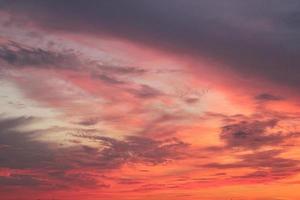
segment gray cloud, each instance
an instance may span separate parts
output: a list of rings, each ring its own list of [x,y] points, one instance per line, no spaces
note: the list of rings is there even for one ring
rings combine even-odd
[[[47,174],[50,179],[52,179],[53,185],[52,183],[52,188],[62,190],[69,189],[75,186],[76,187],[83,187],[83,186],[87,188],[96,188],[100,189],[103,188],[107,188],[110,186],[108,185],[97,181],[95,177],[89,174],[84,172],[70,173],[66,171],[58,170],[60,171],[54,171],[50,172]]]
[[[99,118],[86,118],[88,119],[84,119],[78,122],[77,124],[84,126],[92,126],[97,124],[100,120]]]
[[[57,52],[46,50],[40,48],[36,48],[30,47],[17,43],[13,42],[8,42],[10,43],[0,45],[0,59],[6,63],[12,66],[17,67],[30,67],[53,68],[64,68],[75,69],[79,66],[79,61],[74,53],[70,52]]]
[[[267,93],[262,93],[256,96],[255,97],[256,100],[264,102],[265,101],[279,101],[284,99],[283,97],[274,95]]]
[[[135,96],[139,98],[147,99],[148,98],[154,98],[163,95],[163,93],[161,91],[150,86],[148,85],[142,84],[137,86],[139,87],[137,88],[128,88],[127,91]]]
[[[199,167],[204,167],[220,169],[224,170],[228,169],[243,168],[249,168],[253,170],[253,172],[238,176],[233,176],[229,179],[238,179],[241,181],[247,181],[252,180],[265,182],[268,181],[272,181],[285,178],[299,173],[300,167],[300,160],[289,158],[284,158],[279,155],[288,151],[285,145],[293,138],[299,138],[299,132],[285,131],[287,132],[270,130],[277,126],[286,116],[278,116],[278,118],[266,118],[261,115],[256,115],[248,117],[242,115],[226,116],[209,113],[209,117],[218,117],[223,120],[226,125],[221,128],[220,139],[224,141],[224,146],[212,146],[205,149],[207,151],[216,155],[220,152],[226,152],[232,155],[238,161],[227,163],[214,162],[202,165]],[[274,150],[264,150],[266,147],[270,147]],[[258,118],[262,116],[262,120]]]
[[[92,74],[92,78],[100,80],[105,83],[111,85],[116,85],[122,84],[126,83],[110,75],[104,74]]]
[[[36,132],[24,131],[20,131],[15,128],[20,128],[24,125],[27,125],[32,123],[33,118],[20,117],[18,118],[4,118],[0,120],[0,145],[4,147],[1,148],[0,157],[0,166],[6,168],[24,169],[29,168],[42,168],[51,167],[51,164],[55,164],[54,160],[53,153],[50,149],[47,144],[43,144],[42,142],[37,142],[31,139],[31,136]]]
[[[238,156],[237,157],[240,161],[235,162],[231,163],[210,163],[203,166],[205,167],[221,169],[244,168],[251,168],[256,170],[256,171],[240,176],[233,176],[233,178],[250,179],[266,178],[271,179],[279,179],[284,178],[291,175],[297,174],[300,170],[300,161],[298,160],[280,157],[279,154],[283,152],[282,150],[270,150],[266,151],[259,151],[251,153]]]
[[[5,187],[10,186],[14,186],[31,187],[39,186],[44,183],[43,182],[34,177],[30,175],[20,175],[14,174],[16,175],[7,176],[9,177],[4,177],[0,176],[0,184],[3,188],[4,185]]]
[[[299,42],[299,1],[293,0],[282,1],[278,0],[272,1],[262,0],[246,1],[230,0],[225,2],[215,1],[175,0],[171,3],[166,0],[156,0],[152,1],[140,0],[134,0],[129,2],[111,1],[101,1],[93,0],[89,1],[77,0],[73,1],[63,0],[42,1],[30,0],[25,2],[20,0],[10,1],[5,0],[1,2],[2,10],[16,12],[20,15],[26,15],[42,27],[50,29],[69,31],[83,31],[96,34],[100,32],[105,32],[113,35],[178,53],[185,53],[196,56],[200,55],[227,64],[235,70],[248,75],[262,76],[281,84],[289,85],[297,89],[299,84],[299,69],[300,60],[298,54],[300,49]]]
[[[285,135],[280,133],[275,133],[269,134],[267,130],[269,128],[273,128],[278,123],[278,119],[271,119],[269,120],[264,120],[260,121],[258,120],[248,121],[244,121],[224,126],[220,135],[220,137],[225,143],[226,148],[235,148],[256,149],[265,146],[272,146],[277,145],[283,143],[286,139],[292,137],[293,133]]]
[[[0,117],[0,168],[6,168],[12,170],[8,176],[0,176],[0,184],[3,188],[20,187],[28,187],[43,190],[54,190],[69,189],[73,187],[102,188],[110,187],[107,184],[95,179],[95,177],[85,172],[69,172],[73,169],[84,169],[87,167],[92,167],[96,170],[100,171],[101,167],[99,162],[94,162],[93,165],[87,165],[83,162],[85,158],[91,163],[98,158],[92,153],[99,151],[89,147],[75,147],[61,148],[50,143],[38,141],[34,136],[38,131],[24,131],[23,127],[30,125],[37,119],[30,117],[18,117],[14,118]],[[25,170],[34,171],[34,174],[29,174]],[[112,169],[112,166],[107,165],[107,169]],[[108,160],[110,155],[106,155]],[[79,162],[83,165],[78,165]]]
[[[155,140],[145,137],[131,136],[127,137],[123,140],[119,140],[108,137],[97,136],[79,135],[76,137],[97,141],[101,144],[99,148],[79,145],[73,147],[63,148],[53,148],[51,143],[42,142],[33,139],[37,131],[22,131],[22,126],[32,124],[35,118],[18,117],[20,118],[2,118],[0,121],[0,145],[1,149],[0,156],[0,167],[16,169],[34,169],[43,172],[52,171],[60,173],[64,173],[70,169],[77,168],[92,168],[99,171],[116,169],[127,163],[143,163],[153,165],[161,164],[170,161],[185,158],[184,150],[189,145],[175,138],[163,140]],[[64,177],[63,181],[67,181],[68,177]]]
[[[129,74],[143,74],[149,71],[146,71],[148,70],[141,68],[137,67],[121,66],[123,67],[117,66],[113,66],[101,65],[97,65],[99,70],[100,68],[101,70],[102,71],[108,73],[124,75]]]
[[[103,146],[103,149],[100,150],[95,148],[83,147],[85,151],[90,155],[97,155],[95,162],[90,162],[90,159],[86,160],[87,162],[83,161],[79,161],[89,165],[94,165],[104,169],[112,169],[117,168],[127,163],[143,163],[148,164],[155,165],[163,163],[174,160],[181,159],[185,157],[185,153],[183,151],[189,145],[175,138],[167,140],[161,141],[151,139],[146,137],[130,136],[122,140],[117,140],[109,137],[95,136],[79,135],[77,136],[100,142]]]
[[[26,45],[13,41],[9,41],[0,45],[0,56],[1,68],[9,68],[13,67],[15,69],[29,67],[33,67],[43,69],[63,69],[89,71],[91,74],[91,78],[98,79],[107,84],[124,84],[125,82],[119,79],[123,76],[127,76],[142,75],[148,72],[147,70],[137,67],[124,66],[120,66],[100,65],[97,60],[92,60],[88,59],[71,49],[67,50],[53,50],[38,48]]]

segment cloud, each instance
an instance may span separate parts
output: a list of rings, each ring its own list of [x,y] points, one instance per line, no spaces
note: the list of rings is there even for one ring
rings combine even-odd
[[[292,131],[287,128],[283,130],[281,126],[287,118],[287,116],[273,114],[271,118],[269,117],[267,113],[251,115],[252,116],[236,115],[231,116],[219,115],[213,113],[209,113],[208,117],[217,117],[223,120],[226,125],[222,127],[219,137],[225,144],[218,146],[211,146],[205,149],[207,151],[212,153],[217,156],[222,153],[235,159],[237,161],[229,162],[212,162],[201,165],[199,167],[212,168],[220,170],[228,170],[232,169],[237,170],[243,168],[251,169],[253,171],[240,175],[233,175],[228,179],[231,181],[238,182],[242,181],[258,183],[259,182],[273,181],[291,176],[299,173],[300,167],[300,160],[284,157],[283,154],[291,150],[287,148],[286,144],[294,138],[299,138],[299,133]]]
[[[148,72],[146,69],[141,68],[137,67],[123,66],[122,67],[118,66],[113,66],[101,65],[97,65],[98,69],[101,69],[101,71],[108,73],[124,75],[125,74],[136,74],[140,75],[145,73]]]
[[[11,41],[6,44],[2,44],[0,47],[0,59],[6,63],[12,66],[17,67],[30,67],[49,68],[74,69],[78,67],[79,61],[74,53],[70,52],[57,52],[46,50],[39,48],[35,48],[27,46]]]
[[[17,15],[26,16],[33,22],[46,30],[62,30],[68,32],[79,32],[96,34],[103,33],[181,54],[186,53],[195,57],[201,56],[212,59],[225,64],[234,70],[247,75],[263,77],[280,84],[288,85],[297,90],[299,83],[299,68],[300,60],[298,54],[300,48],[299,43],[299,25],[298,20],[300,3],[296,0],[276,1],[271,2],[256,0],[250,2],[234,0],[230,0],[225,2],[213,1],[176,0],[170,5],[167,0],[160,1],[156,0],[152,1],[136,0],[130,2],[110,1],[109,2],[92,0],[87,2],[82,0],[76,0],[71,3],[67,1],[43,1],[31,0],[24,2],[20,0],[10,1],[2,1],[2,10]]]
[[[55,155],[55,150],[51,149],[47,143],[35,141],[33,135],[37,132],[33,131],[27,131],[23,130],[25,126],[30,125],[37,119],[30,117],[25,117],[9,118],[1,117],[0,122],[0,146],[2,146],[0,153],[0,168],[16,169],[23,170],[28,170],[47,171],[47,169],[53,168],[62,170],[68,166],[63,163],[56,163]],[[34,187],[47,186],[47,182],[41,180],[39,176],[30,174],[13,174],[7,177],[0,177],[0,184],[7,187],[14,186]]]
[[[78,122],[77,124],[84,126],[91,126],[96,125],[99,121],[99,119],[97,118],[86,118],[88,119],[84,119]]]
[[[24,117],[26,116],[11,118],[6,118],[2,116],[1,115],[0,125],[2,133],[3,135],[6,131],[10,131],[12,129],[19,128],[17,127],[25,126],[33,122],[38,119],[31,117]]]
[[[75,70],[88,71],[91,73],[91,77],[98,79],[108,84],[121,84],[126,82],[117,79],[119,78],[117,77],[126,76],[142,75],[148,72],[147,70],[137,67],[124,66],[104,65],[99,64],[99,61],[88,59],[88,58],[72,49],[64,50],[52,50],[45,48],[38,48],[30,46],[17,42],[9,40],[9,41],[0,44],[0,61],[9,66],[8,68],[13,67],[16,69],[21,68],[29,67],[33,67],[41,69],[62,69]],[[0,66],[4,68],[8,66]]]
[[[118,180],[118,184],[131,185],[141,184],[144,183],[144,180],[137,179],[125,178],[121,178]]]
[[[32,123],[33,118],[29,117],[19,117],[17,118],[1,118],[0,123],[0,145],[5,147],[1,148],[0,157],[0,167],[9,168],[21,169],[32,168],[40,168],[49,167],[55,163],[52,153],[47,144],[43,144],[42,142],[37,142],[29,138],[36,132],[16,130],[21,127]]]
[[[95,164],[100,168],[111,169],[118,168],[125,164],[130,163],[141,163],[155,165],[161,164],[170,161],[184,158],[186,154],[182,151],[189,145],[175,138],[170,139],[161,141],[148,138],[144,137],[134,136],[128,136],[123,140],[119,140],[107,137],[97,136],[77,135],[81,138],[86,138],[91,140],[100,142],[103,146],[103,149],[100,150],[92,148],[93,149],[84,147],[86,152],[89,152],[89,154],[97,155],[97,160]]]
[[[4,187],[12,186],[31,187],[39,186],[44,183],[43,182],[36,178],[35,178],[31,175],[22,175],[14,174],[16,175],[6,176],[4,177],[0,176],[0,184],[3,188]]]
[[[266,101],[279,101],[284,99],[283,97],[277,96],[267,93],[262,93],[256,96],[255,97],[256,100],[265,102]]]
[[[275,112],[264,110],[263,114],[260,111],[249,116],[241,114],[229,115],[214,113],[209,112],[204,115],[203,119],[216,119],[220,120],[224,124],[220,128],[219,137],[223,144],[215,146],[209,146],[204,149],[210,152],[229,151],[261,150],[260,149],[266,148],[283,147],[290,144],[293,139],[299,138],[300,134],[295,128],[293,124],[297,122],[298,118],[298,114],[285,113]]]
[[[75,169],[80,169],[91,168],[100,172],[102,171],[118,169],[126,164],[135,163],[142,163],[148,165],[157,165],[175,160],[184,159],[186,156],[185,150],[189,145],[175,138],[160,141],[144,137],[131,136],[127,137],[123,140],[119,140],[108,137],[79,135],[79,138],[95,141],[100,143],[100,147],[92,147],[85,145],[79,145],[67,148],[51,148],[51,143],[47,143],[33,140],[31,135],[35,132],[15,131],[10,127],[1,130],[0,137],[1,140],[0,145],[4,147],[1,148],[0,157],[1,162],[0,167],[16,169],[28,169],[40,171],[43,173],[48,173],[47,171],[54,171],[52,178],[61,178],[57,181],[64,184],[74,176],[68,174],[68,170]],[[18,119],[12,119],[16,125]]]
[[[100,182],[92,175],[86,172],[72,172],[64,171],[60,170],[62,171],[54,171],[50,172],[47,174],[50,179],[52,179],[53,184],[54,183],[52,187],[55,189],[63,190],[67,189],[71,189],[75,187],[95,188],[101,189],[102,188],[106,188],[111,187],[108,185]]]
[[[79,172],[75,173],[71,173],[66,171],[49,171],[51,172],[44,171],[43,173],[35,174],[11,174],[8,176],[0,176],[0,185],[4,188],[26,187],[34,189],[45,190],[64,190],[71,189],[75,187],[94,188],[107,188],[110,186],[100,182],[93,176],[87,173]]]
[[[87,172],[72,172],[73,169],[84,169],[87,165],[82,165],[78,166],[77,163],[85,157],[88,157],[92,161],[96,159],[96,156],[87,156],[93,152],[91,147],[79,148],[84,157],[76,157],[78,154],[78,147],[60,147],[50,142],[42,142],[33,136],[41,131],[25,131],[23,127],[30,125],[37,119],[31,117],[3,118],[0,119],[0,167],[12,170],[9,176],[0,176],[0,185],[7,187],[13,187],[17,186],[30,187],[42,189],[47,189],[56,190],[65,189],[73,187],[106,187],[107,185],[100,182]],[[92,165],[93,168],[97,169],[98,165]]]
[[[136,88],[128,88],[127,91],[132,94],[136,97],[144,99],[153,98],[163,95],[163,93],[157,89],[154,88],[150,86],[143,84],[142,85],[138,85],[138,87]]]
[[[100,80],[105,83],[109,85],[117,85],[124,84],[126,83],[110,75],[104,74],[92,74],[92,78]]]
[[[268,150],[266,151],[257,151],[252,153],[236,156],[240,160],[235,162],[229,163],[209,163],[202,166],[204,167],[222,169],[248,168],[254,169],[255,171],[244,175],[238,176],[233,176],[233,178],[248,179],[279,179],[285,178],[292,175],[297,174],[300,170],[300,160],[298,160],[287,158],[285,158],[278,156],[284,151],[280,150]]]
[[[246,121],[242,121],[238,123],[230,124],[223,127],[221,132],[220,137],[225,143],[225,146],[231,148],[257,149],[264,146],[272,146],[280,144],[286,139],[292,135],[285,135],[278,133],[271,133],[273,134],[268,133],[268,129],[275,127],[279,121],[276,119],[270,119],[266,120],[258,121],[260,120]]]

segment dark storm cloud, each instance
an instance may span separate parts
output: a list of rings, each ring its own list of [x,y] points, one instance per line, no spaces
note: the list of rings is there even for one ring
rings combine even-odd
[[[46,1],[30,0],[26,1],[16,0],[1,0],[1,10],[10,11],[19,15],[26,15],[44,28],[69,31],[86,32],[94,34],[101,33],[107,33],[157,47],[195,56],[202,56],[228,64],[232,68],[248,75],[255,75],[262,76],[279,83],[289,85],[299,89],[300,79],[300,57],[298,56],[300,48],[300,32],[299,14],[300,2],[296,0],[290,0],[282,1],[278,0],[270,1],[265,0],[243,1],[236,0],[220,1],[175,0],[171,2],[166,0],[156,0],[152,1],[142,0],[122,1],[114,0],[106,1],[92,0],[88,1],[80,0],[50,0]]]

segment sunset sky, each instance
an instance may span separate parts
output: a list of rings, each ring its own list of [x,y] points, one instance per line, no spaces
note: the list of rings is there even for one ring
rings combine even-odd
[[[300,0],[294,0],[0,0],[0,200],[300,200]]]

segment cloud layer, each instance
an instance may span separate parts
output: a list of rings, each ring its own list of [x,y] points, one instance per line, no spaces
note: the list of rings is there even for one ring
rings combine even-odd
[[[299,74],[299,2],[295,0],[279,1],[247,1],[229,0],[224,2],[203,0],[148,1],[144,0],[120,1],[47,0],[43,1],[0,0],[0,196],[6,200],[59,199],[69,200],[80,199],[91,200],[98,199],[151,200],[155,199],[176,200],[200,199],[205,200],[234,199],[263,200],[276,199],[299,200],[300,161],[298,147],[300,143]]]

